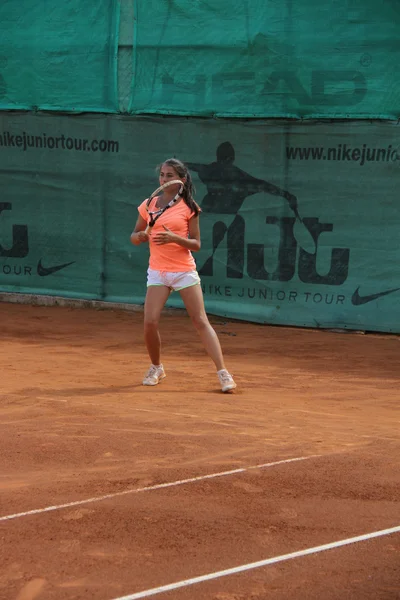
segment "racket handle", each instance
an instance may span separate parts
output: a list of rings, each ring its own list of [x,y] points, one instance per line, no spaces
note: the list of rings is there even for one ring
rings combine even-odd
[[[146,230],[145,228],[144,232],[146,235],[150,235],[151,228],[150,225],[147,225]]]

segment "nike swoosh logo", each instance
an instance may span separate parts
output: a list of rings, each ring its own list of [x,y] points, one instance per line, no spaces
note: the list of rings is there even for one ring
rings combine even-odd
[[[351,299],[352,304],[356,306],[362,305],[368,303],[381,297],[395,292],[400,290],[400,288],[391,289],[383,292],[378,293],[365,296],[359,296],[359,286],[355,291]]]
[[[43,267],[42,262],[40,259],[37,266],[37,274],[42,277],[51,275],[52,274],[69,266],[73,264],[74,264],[75,261],[70,262],[46,268],[47,267]]]

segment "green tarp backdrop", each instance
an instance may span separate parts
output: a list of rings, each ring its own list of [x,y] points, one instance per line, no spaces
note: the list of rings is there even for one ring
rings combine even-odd
[[[130,118],[111,115],[73,116],[0,113],[0,290],[134,303],[144,302],[148,247],[133,247],[128,240],[137,217],[137,206],[158,184],[154,167],[169,156],[177,155],[190,164],[201,208],[202,250],[195,255],[202,280],[207,309],[212,313],[260,322],[317,327],[339,327],[400,332],[399,304],[400,294],[400,207],[398,197],[400,181],[399,125],[392,123],[304,123],[147,117]],[[171,296],[170,305],[181,306],[178,295]]]
[[[361,118],[392,119],[400,116],[400,12],[398,0],[321,0],[221,0],[210,2],[195,0],[135,0],[134,51],[134,72],[132,97],[130,109],[132,113],[159,113],[179,115],[320,118]]]
[[[67,0],[56,2],[48,0],[1,0],[0,5],[0,109],[38,109],[73,111],[117,112],[118,108],[117,87],[117,60],[119,7],[117,0]]]
[[[378,3],[371,0],[281,0],[213,0],[65,0],[59,3],[48,0],[1,0],[0,5],[0,109],[45,110],[71,112],[94,112],[144,114],[271,118],[347,118],[395,119],[400,116],[400,13],[398,0],[385,0]]]

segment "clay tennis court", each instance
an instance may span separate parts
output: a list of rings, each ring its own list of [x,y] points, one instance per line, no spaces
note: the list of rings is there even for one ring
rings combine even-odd
[[[165,311],[161,325],[167,379],[154,389],[140,385],[148,364],[142,337],[142,312],[20,305],[4,303],[0,305],[1,414],[0,427],[0,598],[6,600],[107,600],[152,597],[168,600],[330,600],[334,599],[391,600],[400,598],[400,567],[399,375],[400,337],[263,326],[212,318],[238,388],[234,394],[222,395],[210,360],[206,357],[187,316],[179,311]]]

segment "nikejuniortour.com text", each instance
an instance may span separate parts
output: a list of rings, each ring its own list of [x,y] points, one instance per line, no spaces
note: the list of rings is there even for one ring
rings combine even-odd
[[[0,133],[0,148],[18,148],[24,151],[41,149],[74,151],[75,152],[88,152],[119,153],[119,142],[114,140],[98,140],[94,139],[90,140],[81,138],[66,136],[63,134],[57,136],[45,134],[37,135],[30,134],[24,131],[18,135],[7,131]]]
[[[400,160],[400,151],[391,145],[384,148],[371,147],[366,144],[359,146],[353,146],[346,144],[339,144],[334,147],[322,147],[318,146],[308,147],[294,147],[290,146],[286,147],[286,155],[288,160],[313,161],[346,161],[358,163],[361,166],[371,162],[395,162]]]

